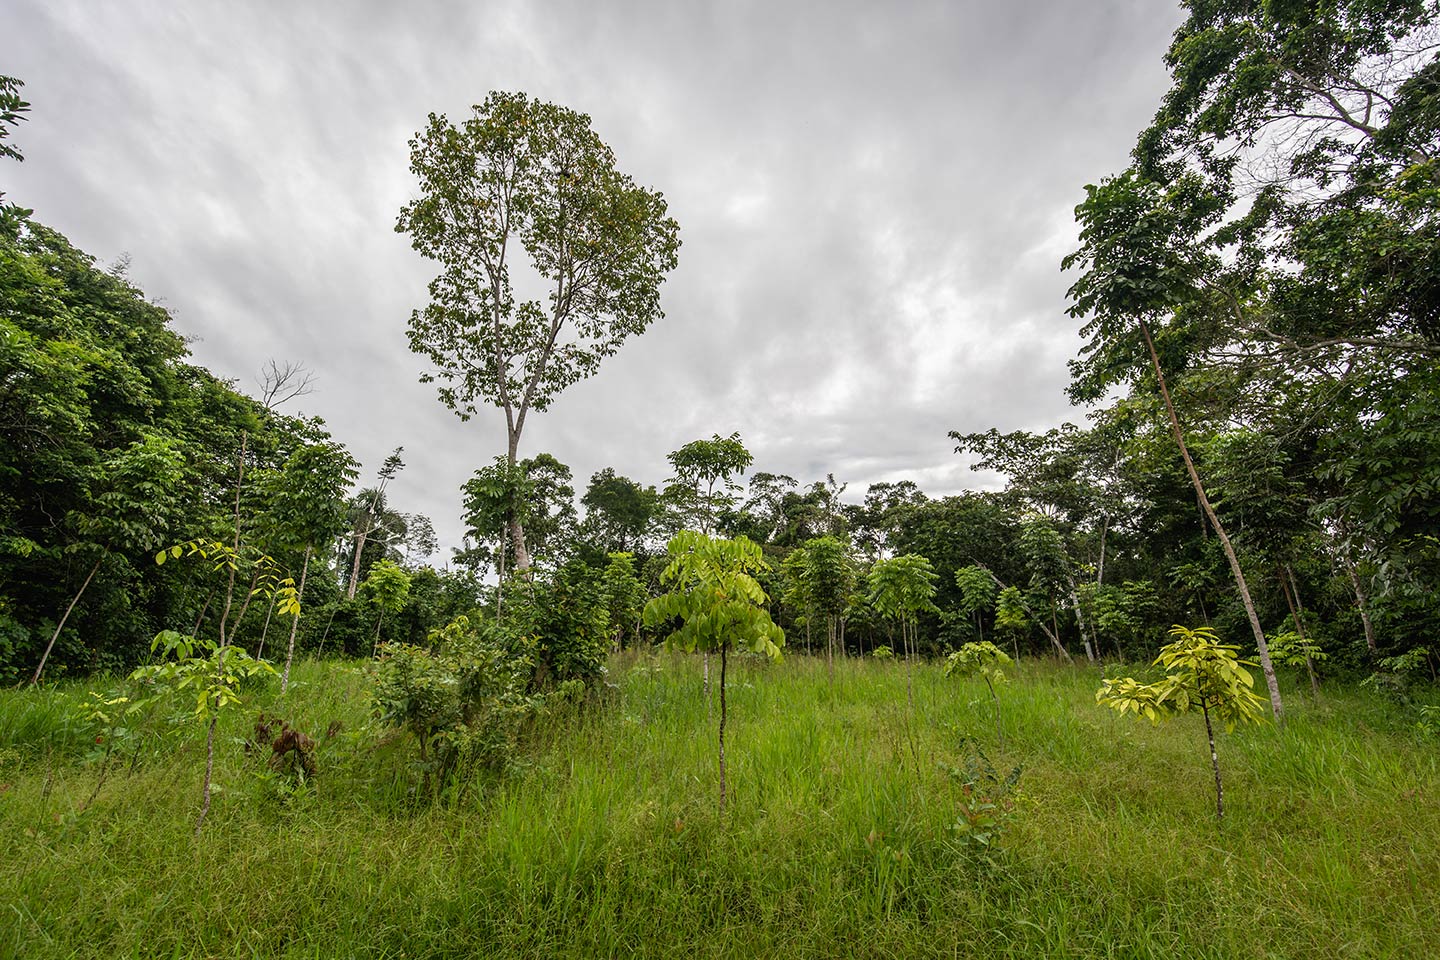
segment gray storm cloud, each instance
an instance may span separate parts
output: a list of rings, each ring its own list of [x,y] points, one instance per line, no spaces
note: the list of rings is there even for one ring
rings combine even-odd
[[[126,4],[15,0],[0,9],[7,54],[0,71],[23,78],[33,113],[15,137],[28,159],[3,171],[7,193],[103,261],[128,253],[132,279],[171,309],[201,363],[248,386],[268,358],[303,361],[319,380],[303,411],[323,416],[372,472],[389,449],[404,443],[409,467],[393,489],[397,506],[432,516],[446,546],[460,539],[458,485],[504,447],[500,416],[460,423],[417,378],[423,364],[405,348],[405,318],[423,302],[430,269],[392,229],[398,208],[412,193],[405,143],[432,110],[458,116],[493,89],[518,89],[586,112],[635,180],[665,192],[684,239],[679,266],[663,290],[667,317],[530,423],[523,452],[549,451],[574,468],[579,488],[602,465],[651,483],[665,478],[664,453],[695,437],[740,430],[761,468],[810,480],[832,471],[857,494],[870,482],[911,477],[935,495],[988,483],[952,453],[946,430],[1042,428],[1078,416],[1062,394],[1077,339],[1058,262],[1075,240],[1071,212],[1086,183],[1118,169],[1166,85],[1160,59],[1182,11],[1152,2],[674,4],[494,3]]]

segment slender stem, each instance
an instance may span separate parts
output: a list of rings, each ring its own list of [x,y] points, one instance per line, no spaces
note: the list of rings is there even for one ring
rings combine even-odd
[[[1206,727],[1216,791],[1216,799],[1217,821],[1223,821],[1224,808],[1223,803],[1223,787],[1212,725],[1206,701],[1202,698],[1201,705]]]
[[[44,652],[30,683],[34,687],[41,678],[45,666],[56,642],[69,616],[84,593],[104,559],[105,555],[103,552],[90,571],[79,590],[70,603],[54,631]]]
[[[720,694],[719,754],[720,802],[721,812],[725,810],[727,793],[725,747],[725,734],[727,715],[727,708],[725,687],[728,643],[722,643],[721,648]]]
[[[1153,367],[1175,439],[1203,512],[1215,531],[1231,569],[1253,632],[1270,695],[1273,714],[1278,721],[1283,718],[1283,703],[1265,637],[1238,557],[1228,536],[1205,492],[1203,484],[1188,451],[1148,325],[1142,318],[1139,324],[1152,361]]]

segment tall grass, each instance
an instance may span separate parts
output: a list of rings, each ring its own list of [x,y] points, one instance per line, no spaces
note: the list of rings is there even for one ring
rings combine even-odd
[[[718,812],[714,717],[706,712],[698,661],[661,655],[617,662],[604,704],[549,717],[531,733],[518,770],[428,803],[416,798],[411,745],[366,731],[366,679],[355,665],[303,664],[288,698],[261,692],[256,702],[317,736],[338,719],[342,731],[321,743],[321,770],[311,790],[280,799],[255,776],[264,766],[238,749],[246,723],[237,715],[223,732],[217,804],[200,838],[192,836],[203,756],[199,736],[160,723],[133,771],[113,776],[87,809],[97,770],[79,759],[62,705],[81,689],[0,693],[0,865],[0,955],[86,957],[814,956],[1421,957],[1440,955],[1432,908],[1440,891],[1440,761],[1435,744],[1416,739],[1400,714],[1354,691],[1295,702],[1285,727],[1238,731],[1219,743],[1230,808],[1223,828],[1215,825],[1203,729],[1182,720],[1153,728],[1094,706],[1095,672],[1030,661],[1000,694],[1007,749],[999,751],[984,683],[947,680],[936,666],[916,671],[916,710],[907,711],[903,664],[843,661],[832,691],[822,663],[797,656],[777,665],[742,658],[731,673],[729,752],[733,793],[725,814]],[[978,740],[999,768],[1022,765],[1023,803],[996,851],[976,856],[952,834],[961,789],[939,766],[958,761],[962,737]]]

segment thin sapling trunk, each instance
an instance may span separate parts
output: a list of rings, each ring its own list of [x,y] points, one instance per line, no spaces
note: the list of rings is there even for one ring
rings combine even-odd
[[[1253,633],[1270,696],[1273,714],[1278,721],[1283,718],[1283,702],[1265,636],[1238,557],[1224,527],[1210,502],[1186,444],[1148,325],[1141,319],[1140,328],[1147,346],[1174,438],[1204,514],[1217,535],[1230,567]]]
[[[70,603],[52,634],[30,683],[34,687],[40,680],[45,666],[56,642],[69,616],[88,587],[106,555],[102,553],[93,566],[79,590]]]

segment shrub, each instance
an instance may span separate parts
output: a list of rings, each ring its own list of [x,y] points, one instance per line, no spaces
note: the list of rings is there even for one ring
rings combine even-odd
[[[375,687],[373,693],[375,717],[382,725],[401,728],[415,736],[427,792],[435,783],[444,784],[476,770],[503,771],[514,759],[521,724],[541,702],[527,693],[534,669],[533,650],[516,650],[514,638],[489,623],[462,616],[430,634],[430,649],[404,644],[382,644],[380,660],[374,671]]]

